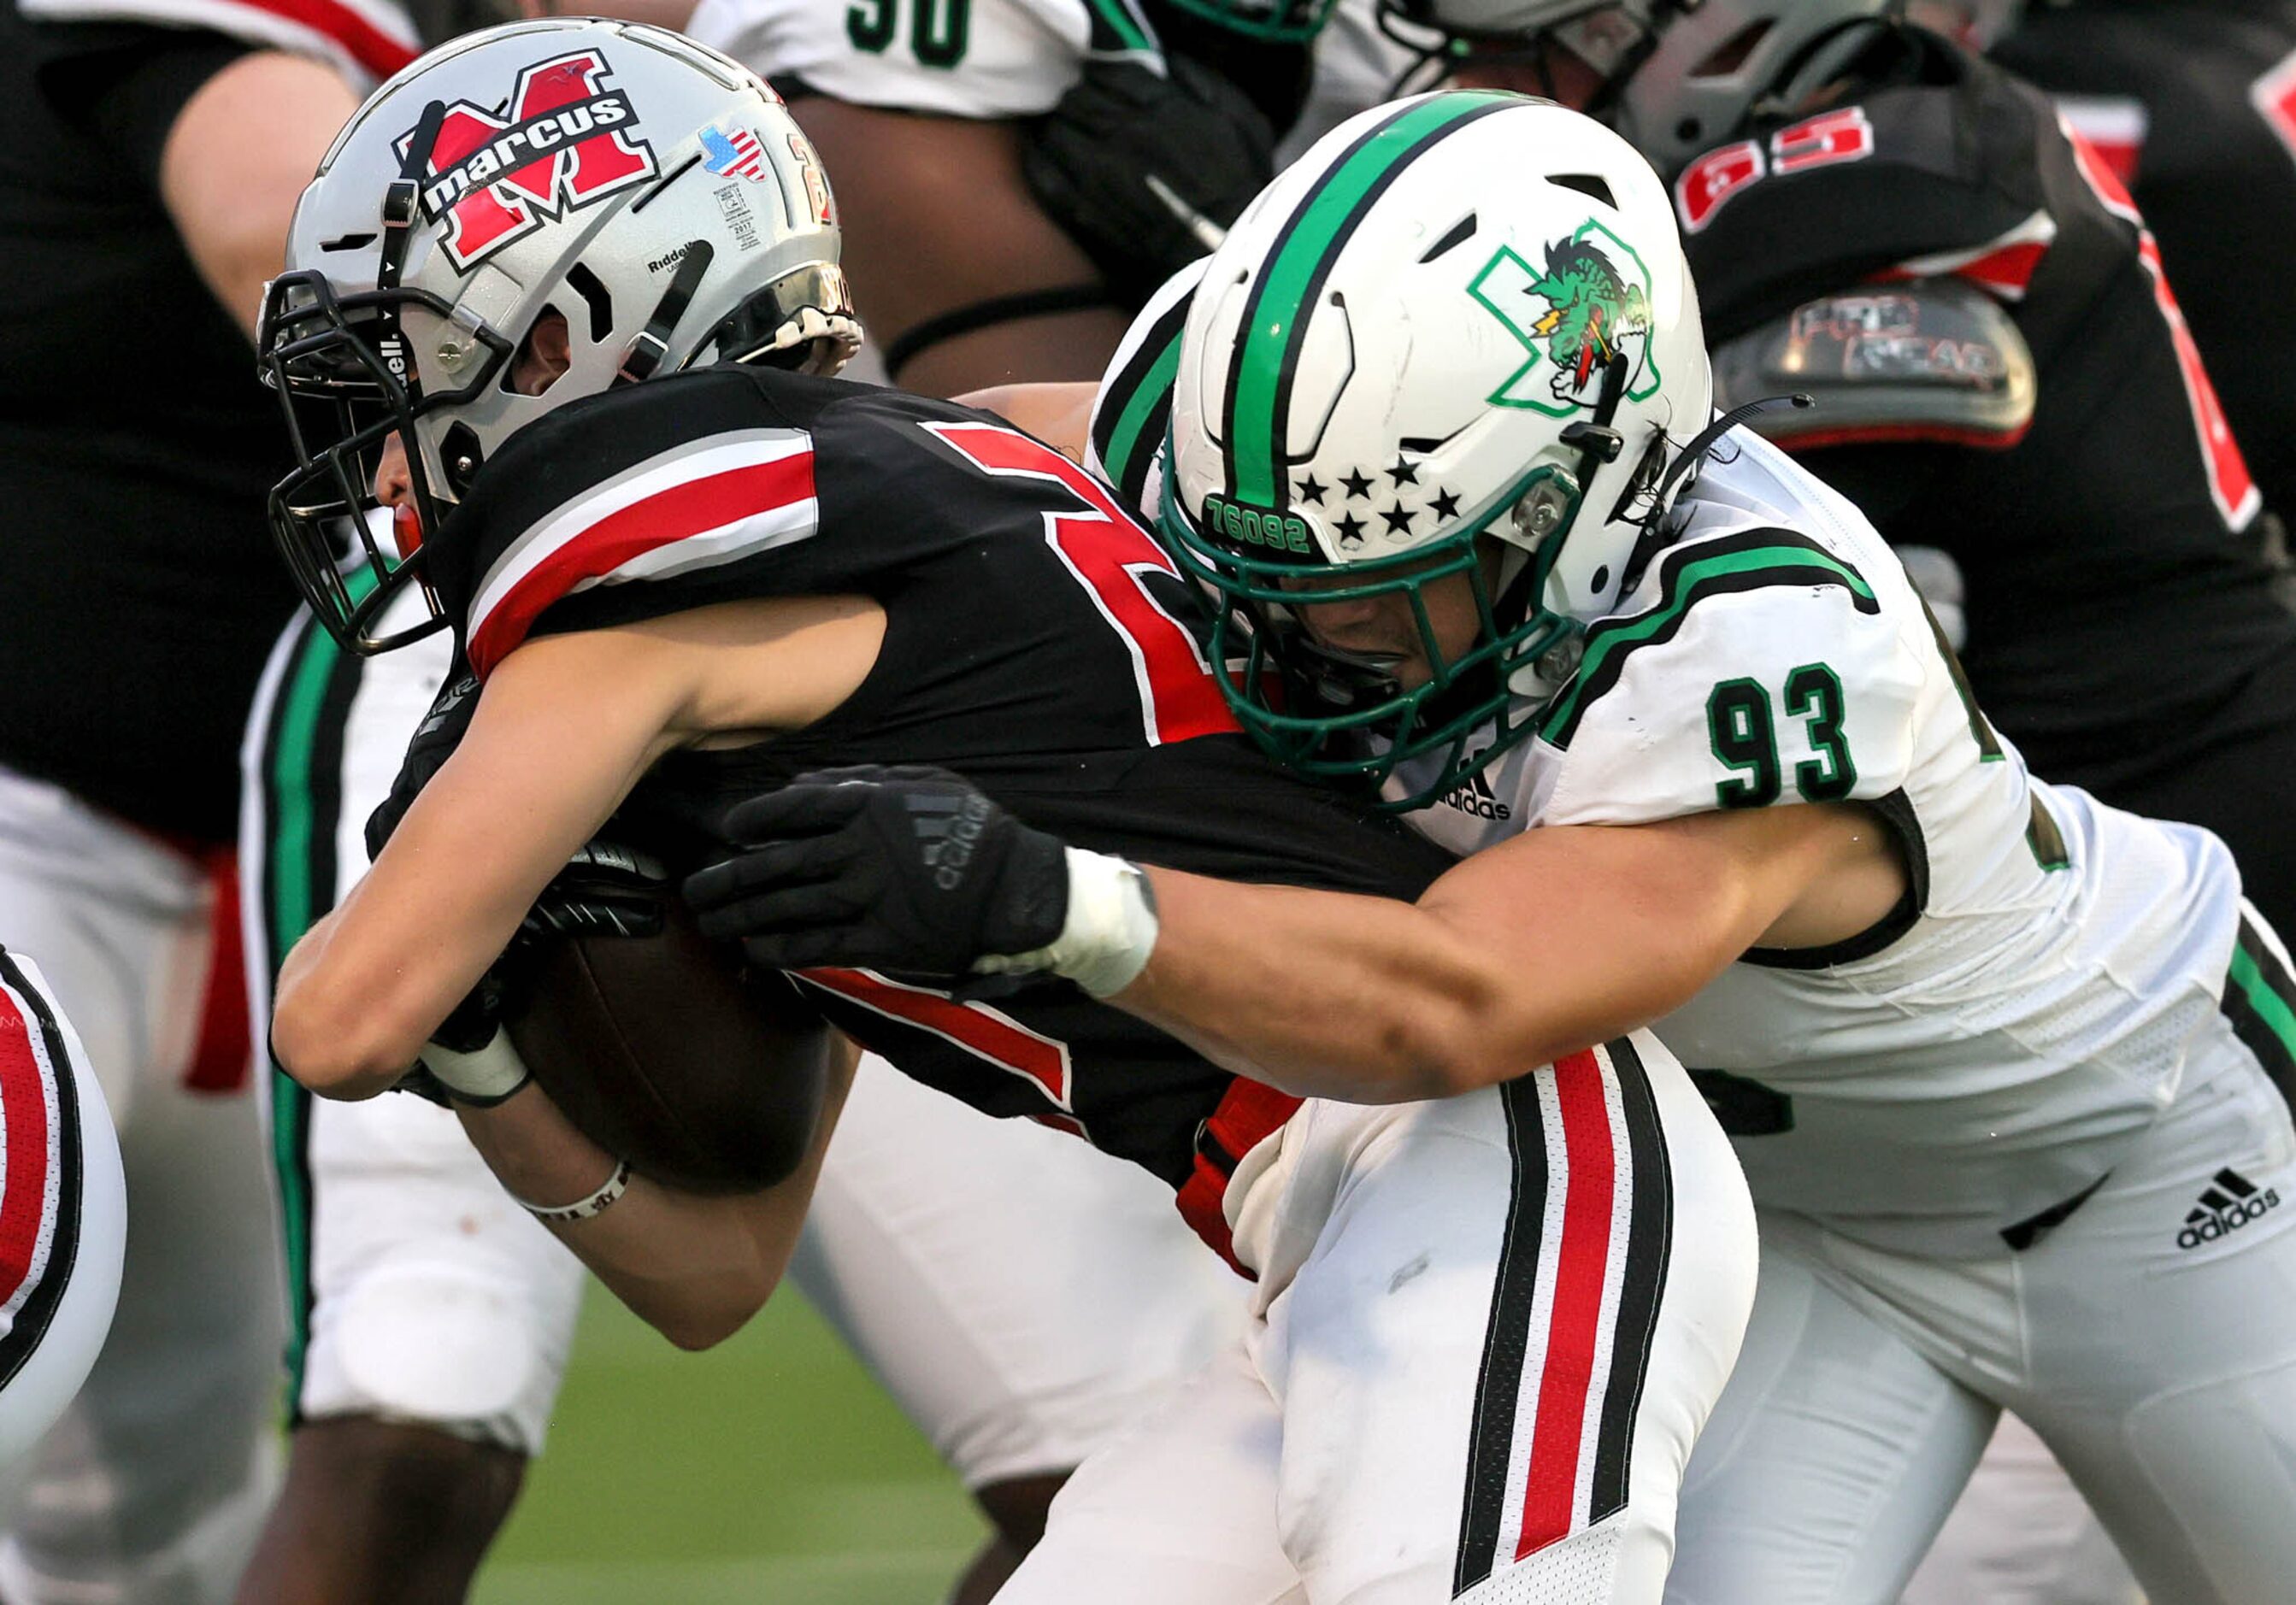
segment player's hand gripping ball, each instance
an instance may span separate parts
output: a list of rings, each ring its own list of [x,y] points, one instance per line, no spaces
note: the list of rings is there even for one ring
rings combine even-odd
[[[644,856],[594,842],[551,884],[527,921],[502,1005],[502,1024],[535,1079],[586,1136],[647,1177],[693,1192],[756,1191],[788,1177],[810,1148],[832,1047],[832,1033],[784,977],[746,964],[738,947],[706,938],[661,867]]]
[[[728,815],[728,831],[747,850],[689,878],[685,888],[707,936],[740,938],[751,960],[787,970],[823,965],[864,966],[945,983],[969,977],[983,957],[1044,950],[1061,936],[1069,910],[1070,881],[1062,842],[1022,823],[960,776],[937,768],[859,766],[809,773],[775,792],[743,802]]]

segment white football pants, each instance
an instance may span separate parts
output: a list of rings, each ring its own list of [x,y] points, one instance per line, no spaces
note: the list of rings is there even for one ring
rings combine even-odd
[[[2296,1148],[2287,1101],[2221,1016],[2196,1046],[2177,1100],[2071,1216],[2024,1250],[1956,1262],[1874,1249],[1794,1215],[1763,1214],[1760,1288],[1740,1364],[1689,1469],[1669,1605],[1892,1605],[1945,1519],[2005,1406],[2029,1423],[2086,1494],[2155,1605],[2286,1605],[2296,1579]]]
[[[228,878],[51,785],[0,770],[0,943],[33,955],[78,1030],[114,1117],[127,1184],[128,1224],[121,1293],[109,1337],[81,1394],[14,1478],[0,1548],[0,1597],[16,1605],[207,1605],[229,1599],[275,1487],[274,1421],[281,1325],[276,1302],[277,1256],[246,1041],[217,1010],[217,996],[237,999],[237,960],[219,916],[231,913]]]
[[[1367,1109],[1311,1100],[1240,1166],[1226,1200],[1239,1258],[1261,1269],[1253,1326],[1188,1388],[1080,1470],[1054,1504],[1046,1536],[997,1598],[1004,1605],[1652,1605],[1672,1556],[1676,1494],[1690,1450],[1730,1369],[1751,1302],[1755,1254],[1751,1208],[1730,1147],[1678,1064],[1645,1033],[1496,1087],[1446,1101]]]

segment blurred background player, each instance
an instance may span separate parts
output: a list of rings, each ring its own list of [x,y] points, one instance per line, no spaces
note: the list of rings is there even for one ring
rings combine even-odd
[[[2284,0],[2055,0],[2023,6],[2021,21],[1990,52],[1997,62],[2058,96],[2059,108],[2126,184],[2159,242],[2164,264],[2267,507],[2285,520],[2296,512],[2296,389],[2286,378],[2296,350],[2296,305],[2285,292],[2284,243],[2296,230],[2296,6]]]
[[[1546,0],[1400,0],[1412,18],[1450,29],[1436,55],[1465,81],[1546,82],[1562,97],[1598,107],[1671,176],[1726,400],[1809,388],[1821,405],[1755,422],[1857,502],[1884,533],[1940,549],[1964,665],[1990,716],[2042,771],[2135,811],[2208,825],[2234,848],[2248,892],[2269,919],[2296,927],[2296,848],[2283,827],[2296,780],[2296,635],[2276,531],[2141,218],[2108,165],[2062,131],[2047,98],[1933,32],[1906,25],[1891,0],[1716,0],[1695,8]],[[1989,35],[2013,8],[1946,4],[1925,13]]]
[[[27,1462],[0,1550],[0,1594],[17,1605],[207,1602],[226,1599],[272,1493],[277,1354],[276,1260],[250,1077],[233,872],[237,734],[265,655],[294,602],[264,531],[264,498],[286,452],[274,406],[253,379],[248,336],[295,196],[360,90],[412,55],[411,24],[381,0],[316,6],[256,0],[26,0],[0,6],[0,242],[11,289],[0,322],[0,473],[10,512],[0,554],[0,941],[37,954],[57,997],[78,1023],[117,1119],[131,1212],[122,1294],[109,1340],[77,1403]],[[126,364],[109,342],[141,326],[137,356]]]
[[[0,1485],[69,1406],[98,1355],[118,1300],[125,1240],[125,1191],[116,1136],[101,1090],[79,1040],[35,964],[0,946],[0,1126],[6,1138],[5,1164],[0,1167]]]
[[[515,1498],[528,1459],[539,1452],[570,1343],[582,1274],[577,1263],[505,1196],[449,1114],[414,1098],[324,1103],[275,1074],[272,1118],[287,1225],[292,1436],[286,1487],[241,1591],[242,1601],[459,1600]],[[1185,1228],[1156,1183],[1098,1159],[1072,1139],[1022,1122],[988,1123],[865,1060],[818,1183],[792,1275],[973,1494],[995,1533],[955,1597],[984,1600],[1041,1532],[1046,1505],[1068,1470],[1241,1324],[1242,1286]],[[346,653],[307,615],[282,637],[262,683],[245,746],[247,926],[256,962],[256,1018],[266,1018],[272,967],[366,869],[365,826],[451,671],[446,635],[373,659]],[[826,183],[808,151],[774,146],[757,174],[720,178],[737,198],[784,189],[810,218],[809,184]],[[774,249],[834,267],[840,231],[825,216],[783,229]],[[636,298],[652,269],[644,262],[602,266],[610,292]],[[403,602],[385,627],[414,621]]]
[[[1095,379],[1148,291],[1208,249],[1281,160],[1346,114],[1378,100],[1403,59],[1373,29],[1368,0],[868,0],[847,7],[801,0],[701,0],[686,28],[775,82],[839,181],[848,212],[847,258],[873,337],[892,378],[912,391],[945,396],[1016,381]]]

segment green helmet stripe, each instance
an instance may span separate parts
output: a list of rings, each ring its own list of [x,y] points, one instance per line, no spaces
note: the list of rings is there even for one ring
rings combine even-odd
[[[1091,33],[1090,48],[1096,53],[1136,53],[1161,54],[1158,44],[1147,30],[1144,20],[1125,0],[1087,0]]]
[[[1176,331],[1163,345],[1118,414],[1101,462],[1110,479],[1124,492],[1128,502],[1138,504],[1147,456],[1162,439],[1180,354],[1181,334]]]
[[[1246,299],[1226,386],[1223,429],[1228,494],[1249,507],[1282,508],[1288,499],[1283,433],[1289,413],[1293,371],[1313,305],[1334,264],[1370,208],[1414,158],[1440,139],[1479,117],[1525,103],[1521,96],[1494,92],[1464,92],[1437,95],[1408,104],[1358,138],[1311,187],[1279,233]]]
[[[1636,647],[1672,639],[1691,609],[1705,595],[1778,585],[1836,585],[1848,590],[1859,611],[1874,612],[1879,605],[1870,587],[1853,569],[1792,532],[1771,530],[1751,537],[1763,544],[1737,545],[1749,537],[1729,537],[1685,548],[1687,559],[1665,577],[1663,602],[1648,613],[1595,625],[1587,635],[1584,656],[1575,675],[1542,720],[1539,734],[1551,744],[1567,748],[1585,711],[1618,681],[1626,659]],[[1717,551],[1726,540],[1737,548]]]

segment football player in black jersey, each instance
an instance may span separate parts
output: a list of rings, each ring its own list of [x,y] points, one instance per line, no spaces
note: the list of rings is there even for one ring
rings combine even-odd
[[[0,11],[0,942],[37,958],[111,1097],[130,1191],[128,1269],[110,1341],[60,1428],[22,1458],[0,1511],[0,1591],[25,1605],[72,1598],[217,1605],[228,1598],[273,1494],[279,1349],[277,1238],[244,1010],[234,859],[237,735],[269,641],[295,605],[262,533],[265,490],[289,460],[274,409],[248,373],[248,337],[299,186],[365,88],[413,56],[414,30],[396,3],[308,6],[295,0],[13,0]],[[148,368],[131,381],[89,352],[97,332],[165,307]],[[41,1188],[10,1159],[10,1207]],[[30,1340],[38,1312],[11,1308]]]
[[[1818,407],[1767,413],[1757,423],[1854,498],[1887,536],[1943,549],[1958,574],[1963,659],[1986,708],[2036,767],[2134,811],[2205,824],[2228,840],[2267,918],[2296,925],[2296,840],[2284,827],[2296,780],[2296,634],[2261,498],[2142,217],[2108,161],[2064,129],[2047,97],[1936,33],[1905,24],[1891,0],[1719,0],[1692,9],[1664,0],[1588,6],[1544,0],[1397,0],[1396,12],[1437,29],[1441,53],[1463,78],[1544,81],[1563,98],[1602,111],[1671,177],[1726,402],[1805,389]],[[1940,22],[1988,9],[1964,4],[1936,9]]]
[[[851,337],[838,279],[786,255],[692,175],[714,149],[786,137],[784,113],[754,78],[676,36],[594,22],[479,36],[403,77],[362,109],[304,201],[265,320],[265,364],[296,408],[306,461],[275,496],[275,524],[319,618],[353,651],[384,651],[407,635],[381,623],[394,598],[428,592],[474,671],[414,761],[419,789],[368,873],[282,967],[272,1036],[283,1063],[329,1096],[380,1093],[422,1057],[501,1178],[633,1307],[684,1345],[711,1343],[742,1322],[777,1281],[829,1122],[793,1181],[753,1199],[701,1199],[668,1190],[580,1137],[508,1055],[480,982],[555,874],[609,817],[675,863],[723,851],[733,806],[823,764],[960,765],[1008,809],[1083,849],[1034,855],[951,783],[952,802],[882,822],[937,839],[934,896],[961,905],[1017,872],[1038,888],[1020,917],[965,934],[1031,951],[1138,918],[1129,854],[1231,877],[1412,897],[1448,858],[1276,766],[1243,739],[1195,639],[1202,604],[1105,488],[1041,444],[970,410],[809,375]],[[1186,1451],[1103,1511],[1090,1460],[1003,1600],[1038,1601],[1447,1597],[1485,1577],[1597,1575],[1578,1597],[1652,1605],[1662,1585],[1680,1466],[1726,1372],[1751,1296],[1751,1212],[1725,1141],[1677,1064],[1639,1032],[1546,1068],[1496,1066],[1458,1098],[1423,1103],[1436,1083],[1303,1069],[1280,1088],[1235,1076],[1097,1000],[1137,969],[1121,964],[980,1001],[859,967],[803,975],[826,1019],[976,1110],[1056,1125],[1163,1179],[1205,1240],[1261,1279],[1253,1337],[1191,1386]],[[582,93],[549,128],[468,127],[515,74],[563,64]],[[777,163],[753,208],[826,204]],[[397,515],[391,551],[364,517],[378,502]],[[334,400],[347,412],[324,437],[308,410]]]
[[[2296,390],[2285,379],[2296,346],[2296,301],[2285,293],[2284,242],[2296,229],[2296,6],[2286,0],[2055,0],[2026,7],[2021,23],[1990,51],[1994,60],[2057,96],[2061,111],[2120,173],[2161,244],[2161,256],[2268,508],[2286,519],[2296,506]]]

